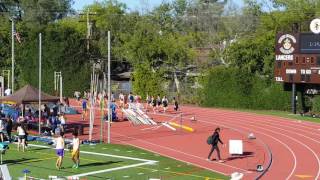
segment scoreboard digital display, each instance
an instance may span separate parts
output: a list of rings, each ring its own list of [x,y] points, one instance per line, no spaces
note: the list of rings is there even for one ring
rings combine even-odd
[[[274,74],[275,80],[278,82],[290,83],[307,84],[320,84],[320,35],[309,33],[281,33],[277,34],[275,55]]]
[[[306,34],[300,34],[300,38],[299,36],[300,42],[300,53],[313,54],[320,54],[320,36],[318,35],[313,34],[309,34],[305,33]]]

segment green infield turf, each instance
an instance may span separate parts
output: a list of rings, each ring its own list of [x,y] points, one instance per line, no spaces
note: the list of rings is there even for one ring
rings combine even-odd
[[[256,114],[269,115],[281,117],[286,118],[289,120],[295,120],[308,121],[318,123],[320,123],[320,118],[315,118],[308,116],[302,116],[298,113],[299,114],[293,114],[289,112],[284,111],[266,110],[241,110],[239,111],[251,112]]]
[[[90,145],[82,145],[81,148],[80,158],[81,160],[79,169],[72,169],[73,164],[70,158],[71,153],[66,150],[63,165],[64,169],[58,170],[55,167],[55,163],[56,159],[55,150],[48,146],[44,146],[42,143],[32,142],[26,152],[17,152],[15,144],[11,144],[9,149],[3,157],[4,163],[7,164],[11,175],[14,179],[18,179],[18,177],[23,177],[23,170],[27,169],[31,172],[27,175],[36,178],[48,179],[50,175],[53,176],[65,177],[79,175],[81,179],[95,180],[102,179],[110,179],[114,180],[119,179],[142,180],[146,180],[150,178],[186,180],[201,179],[209,180],[228,179],[228,177],[200,168],[168,158],[130,146],[120,145],[108,145],[104,144]]]

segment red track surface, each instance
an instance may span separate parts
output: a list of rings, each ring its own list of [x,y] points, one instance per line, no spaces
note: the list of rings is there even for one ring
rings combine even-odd
[[[244,179],[255,179],[260,173],[254,171],[257,164],[262,164],[266,168],[270,162],[269,149],[271,150],[273,158],[271,166],[262,178],[268,180],[300,179],[302,177],[309,179],[319,179],[320,169],[320,163],[319,159],[320,151],[320,124],[305,122],[301,122],[278,117],[226,110],[214,109],[187,106],[182,108],[183,118],[183,124],[194,128],[195,132],[192,133],[181,130],[174,132],[164,127],[155,130],[147,129],[147,126],[134,126],[127,122],[123,122],[113,123],[111,129],[111,142],[116,143],[129,144],[135,146],[166,156],[196,165],[222,174],[229,175],[235,171],[245,173]],[[221,135],[224,142],[227,144],[229,139],[240,139],[244,141],[244,149],[246,156],[238,158],[229,157],[228,148],[219,148],[222,152],[222,157],[227,161],[224,163],[211,162],[205,161],[210,148],[206,143],[207,138],[217,126],[222,127]],[[100,127],[99,113],[97,110],[94,131],[94,139],[99,139]],[[73,115],[68,118],[70,123],[74,122],[88,124],[88,121],[80,121],[80,115]],[[160,115],[149,115],[158,121],[167,121],[173,118]],[[258,138],[255,140],[247,140],[246,136],[251,132]],[[191,122],[190,118],[196,116],[196,122]],[[81,138],[88,139],[87,133]],[[175,118],[175,122],[179,122],[180,118]],[[88,132],[88,128],[85,128],[85,132]],[[212,157],[215,157],[215,152]]]

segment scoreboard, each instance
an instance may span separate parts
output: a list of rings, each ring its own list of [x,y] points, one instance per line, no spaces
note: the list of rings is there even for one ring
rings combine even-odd
[[[276,37],[275,61],[274,68],[274,73],[275,81],[279,82],[288,83],[293,84],[291,83],[301,84],[299,85],[307,84],[320,85],[320,35],[312,33],[279,33]]]

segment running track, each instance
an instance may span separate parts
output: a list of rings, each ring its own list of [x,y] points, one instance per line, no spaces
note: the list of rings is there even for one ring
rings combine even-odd
[[[145,129],[147,126],[133,126],[128,122],[121,122],[112,124],[111,138],[113,143],[118,143],[127,144],[142,148],[154,152],[223,174],[229,175],[233,172],[240,172],[245,174],[244,179],[254,179],[260,175],[255,169],[257,164],[261,164],[266,168],[270,162],[269,149],[272,154],[272,163],[269,169],[261,179],[272,180],[301,179],[320,179],[320,124],[308,122],[301,122],[278,117],[226,110],[186,106],[182,108],[182,113],[186,114],[183,119],[183,124],[195,128],[195,133],[181,131],[173,132],[163,127],[156,130]],[[240,139],[244,141],[244,149],[249,155],[241,158],[231,158],[228,154],[228,149],[220,147],[222,154],[222,158],[226,159],[225,163],[210,162],[206,161],[207,154],[210,148],[205,142],[207,138],[217,126],[222,127],[221,137],[226,144],[229,139]],[[94,137],[99,140],[100,124],[99,120],[96,120],[94,133]],[[161,115],[149,115],[160,121],[166,121],[171,119]],[[246,136],[251,132],[255,134],[256,140],[247,140]],[[70,116],[68,120],[79,122],[79,115],[77,116]],[[197,122],[191,122],[188,118],[195,115]],[[87,135],[82,138],[88,139]],[[178,123],[179,118],[175,119]],[[214,153],[212,157],[216,157]]]

